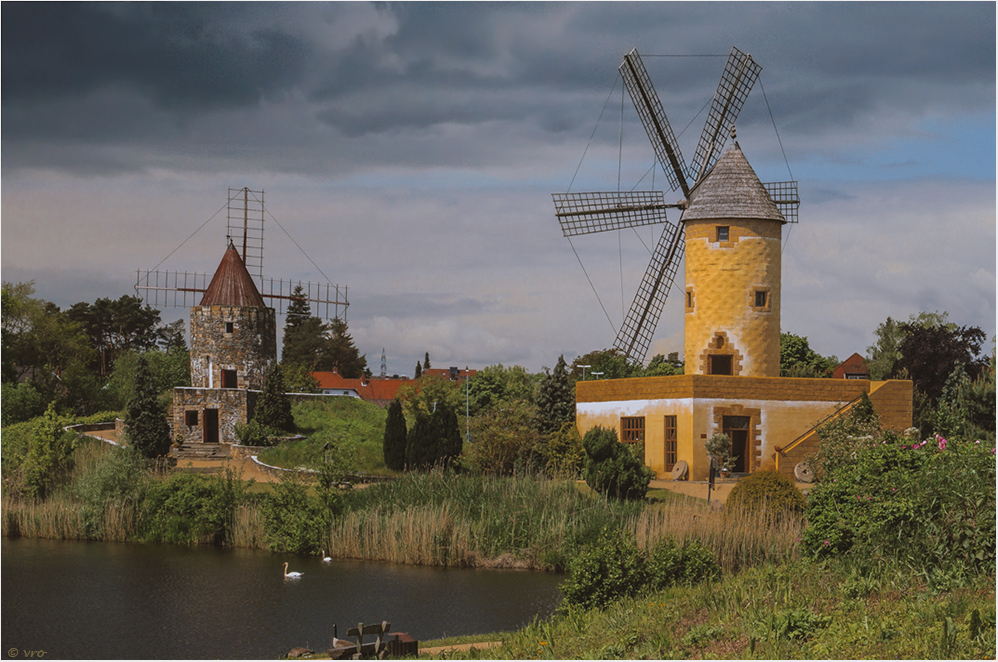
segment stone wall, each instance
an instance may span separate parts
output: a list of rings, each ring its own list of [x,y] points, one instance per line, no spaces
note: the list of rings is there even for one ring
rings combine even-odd
[[[190,311],[191,349],[191,383],[193,387],[208,388],[222,388],[222,370],[234,370],[236,374],[236,389],[262,389],[264,377],[267,371],[276,361],[277,354],[276,339],[276,318],[274,309],[245,306],[193,306]]]
[[[182,438],[184,443],[205,443],[205,410],[218,410],[218,442],[229,444],[237,442],[235,427],[248,422],[253,416],[256,404],[261,392],[236,389],[215,389],[188,387],[176,387],[173,394],[173,408],[171,424],[171,436],[176,442]],[[185,423],[187,412],[197,412],[197,425],[191,427]]]

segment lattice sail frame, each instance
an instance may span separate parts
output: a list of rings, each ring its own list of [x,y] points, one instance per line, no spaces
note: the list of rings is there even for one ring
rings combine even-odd
[[[691,164],[687,167],[662,105],[636,49],[626,54],[618,70],[672,190],[681,189],[687,198],[692,187],[706,176],[721,153],[728,135],[726,129],[733,125],[762,69],[750,56],[733,47],[726,62]],[[664,209],[671,207],[685,208],[685,201],[675,205],[666,205],[662,193],[653,191],[632,192],[591,192],[552,194],[558,220],[566,237],[667,222]],[[614,345],[633,361],[643,361],[646,355],[684,252],[682,220],[663,231],[625,320],[618,332]],[[796,181],[763,184],[787,222],[796,223],[799,200]]]
[[[237,247],[241,245],[240,255],[254,279],[261,296],[268,300],[279,314],[284,314],[287,305],[296,299],[303,299],[309,303],[311,315],[327,321],[334,319],[346,320],[346,313],[349,306],[347,286],[262,276],[263,249],[264,192],[241,188],[228,188],[226,247],[231,240]],[[137,269],[134,290],[146,303],[155,307],[190,307],[199,304],[212,277],[210,273]],[[298,285],[303,289],[303,297],[291,296]]]

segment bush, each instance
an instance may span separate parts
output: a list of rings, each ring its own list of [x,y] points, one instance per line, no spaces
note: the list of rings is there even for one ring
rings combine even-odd
[[[726,502],[726,507],[747,509],[753,511],[764,510],[770,514],[777,515],[802,516],[806,505],[806,499],[789,478],[774,470],[767,470],[754,473],[738,481],[730,493]]]
[[[329,535],[330,520],[326,509],[319,499],[309,497],[308,488],[299,472],[284,472],[279,483],[274,484],[273,491],[264,501],[263,508],[264,530],[271,551],[301,554],[314,554],[320,551],[323,538]]]
[[[106,507],[110,504],[129,503],[134,508],[141,499],[145,486],[145,464],[138,455],[126,448],[107,446],[100,442],[89,441],[77,449],[73,480],[70,490],[71,496],[80,503],[85,535],[91,539],[102,539]]]
[[[643,499],[653,476],[652,470],[644,465],[640,445],[622,444],[618,442],[616,431],[597,426],[589,430],[581,441],[586,453],[584,476],[588,486],[597,492],[620,499]]]
[[[23,489],[28,497],[36,499],[44,499],[59,482],[64,479],[71,466],[71,456],[74,446],[74,437],[62,430],[63,422],[55,412],[54,403],[50,403],[43,417],[37,420],[28,447],[26,456],[22,465],[23,473]]]
[[[166,419],[166,410],[158,399],[158,391],[149,369],[146,356],[139,355],[134,379],[135,383],[133,395],[127,403],[125,414],[125,437],[128,445],[144,457],[149,458],[166,455],[169,451],[171,443],[169,426]]]
[[[547,470],[552,477],[574,479],[580,476],[585,463],[585,451],[575,422],[564,423],[559,431],[552,433],[547,440]]]
[[[269,446],[277,444],[279,439],[283,433],[279,430],[263,425],[255,418],[244,425],[237,424],[235,427],[236,436],[241,444],[251,446]]]
[[[972,572],[993,571],[995,563],[995,450],[975,441],[952,442],[940,437],[922,441],[888,431],[855,440],[851,461],[826,462],[823,478],[809,494],[806,512],[808,524],[804,534],[804,548],[814,556],[848,555],[867,565],[884,560],[900,562],[933,583],[939,578],[959,579]]]
[[[637,547],[635,541],[619,531],[604,529],[596,541],[583,547],[571,563],[571,577],[560,586],[567,605],[581,607],[585,609],[602,608],[624,597],[636,595],[648,585],[649,575],[645,557]]]
[[[604,529],[595,542],[583,547],[571,563],[571,578],[560,586],[567,605],[588,609],[604,607],[622,598],[642,595],[676,585],[693,585],[720,577],[720,567],[713,553],[698,542],[692,541],[683,546],[670,539],[663,540],[647,554],[638,549],[635,541],[618,530]]]
[[[178,473],[151,487],[143,505],[143,536],[147,541],[179,544],[231,544],[235,510],[246,487],[229,469],[224,477]]]

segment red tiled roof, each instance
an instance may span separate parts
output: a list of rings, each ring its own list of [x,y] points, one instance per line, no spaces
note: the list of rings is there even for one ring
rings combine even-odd
[[[326,389],[354,389],[362,399],[368,401],[389,401],[395,398],[400,387],[411,380],[405,379],[369,379],[365,378],[351,379],[345,378],[335,372],[314,372],[313,376],[319,381],[319,388]]]
[[[224,255],[201,301],[200,306],[220,305],[229,306],[267,307],[234,245],[231,242]]]
[[[845,379],[847,375],[864,375],[869,376],[869,369],[866,361],[859,353],[854,353],[833,371],[833,378],[840,379]]]

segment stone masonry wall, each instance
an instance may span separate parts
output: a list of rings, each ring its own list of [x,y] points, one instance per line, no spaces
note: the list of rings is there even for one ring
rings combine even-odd
[[[171,436],[175,441],[182,440],[186,443],[203,443],[204,409],[218,409],[219,443],[235,443],[237,439],[235,429],[237,425],[243,425],[252,418],[260,392],[236,389],[215,389],[188,387],[176,387],[173,394],[173,410],[171,419]],[[198,426],[185,425],[185,414],[189,411],[196,411],[198,415]]]
[[[276,318],[274,309],[269,308],[230,306],[193,306],[190,312],[191,346],[191,383],[193,387],[208,388],[222,388],[222,370],[236,370],[237,389],[262,389],[265,373],[276,361],[277,354],[276,339]]]

